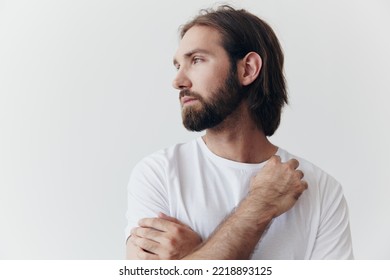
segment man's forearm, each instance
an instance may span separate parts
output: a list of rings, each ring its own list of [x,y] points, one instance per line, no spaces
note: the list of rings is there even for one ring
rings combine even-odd
[[[186,256],[184,259],[249,259],[263,233],[272,219],[273,215],[268,211],[263,211],[260,215],[257,207],[253,207],[255,201],[248,197],[242,201],[242,202],[236,210],[223,222],[219,226],[210,237],[196,250],[192,253]]]
[[[192,253],[186,256],[185,259],[249,259],[261,237],[272,219],[291,209],[301,194],[307,187],[307,182],[303,181],[303,172],[297,169],[299,162],[294,158],[282,164],[280,157],[272,156],[265,165],[252,179],[250,183],[249,193],[242,201],[235,211],[223,222],[218,227],[208,240],[207,240],[196,250]]]

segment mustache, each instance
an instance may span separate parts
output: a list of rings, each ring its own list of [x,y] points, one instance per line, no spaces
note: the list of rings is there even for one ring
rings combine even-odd
[[[203,100],[203,99],[200,94],[197,93],[193,91],[187,90],[189,89],[185,89],[180,91],[179,99],[180,99],[185,96],[191,97],[195,98],[199,100]]]

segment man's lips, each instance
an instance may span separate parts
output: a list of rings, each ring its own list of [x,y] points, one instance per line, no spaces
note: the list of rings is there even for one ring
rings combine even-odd
[[[181,98],[181,102],[183,106],[184,105],[197,100],[197,98],[189,96],[184,96]]]

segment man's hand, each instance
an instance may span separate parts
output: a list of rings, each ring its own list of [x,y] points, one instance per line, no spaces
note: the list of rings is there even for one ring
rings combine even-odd
[[[308,187],[306,182],[302,180],[304,176],[303,172],[297,169],[299,165],[299,161],[292,159],[284,163],[282,163],[279,156],[272,156],[262,169],[252,178],[250,185],[250,190],[248,195],[248,199],[253,199],[259,208],[270,212],[274,218],[289,210],[295,203],[304,190]]]
[[[198,234],[175,218],[160,213],[157,218],[146,218],[139,221],[139,227],[132,229],[130,240],[136,249],[136,254],[139,259],[181,259],[193,251],[202,241]]]
[[[304,190],[307,188],[307,183],[302,180],[304,174],[297,168],[299,164],[297,160],[293,159],[283,164],[279,156],[272,156],[261,170],[252,178],[248,195],[242,200],[240,204],[225,221],[221,223],[214,233],[193,252],[185,257],[185,259],[249,259],[261,236],[272,219],[289,210],[295,203]]]

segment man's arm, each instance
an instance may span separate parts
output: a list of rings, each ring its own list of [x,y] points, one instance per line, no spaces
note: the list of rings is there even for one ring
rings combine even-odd
[[[250,199],[246,197],[241,203],[239,207],[223,222],[219,226],[206,242],[191,254],[187,255],[184,259],[249,259],[261,236],[274,216],[270,213],[259,214],[251,211],[250,206],[255,201],[250,201]]]
[[[187,255],[184,259],[249,259],[260,238],[271,221],[274,218],[289,210],[295,203],[301,194],[307,187],[307,183],[302,181],[303,175],[302,171],[297,170],[299,163],[294,159],[282,164],[279,156],[273,156],[264,167],[252,180],[250,186],[250,190],[246,198],[242,201],[238,207],[217,229],[205,243],[191,254]]]
[[[311,254],[310,259],[339,259],[354,259],[352,244],[348,210],[347,204],[343,194],[341,185],[332,178],[328,178],[329,185],[326,186],[322,195],[321,208],[321,222],[318,228],[317,236],[314,247]]]
[[[192,250],[197,246],[193,246],[191,250],[187,250],[189,254],[183,254],[185,259],[248,259],[252,253],[260,238],[263,233],[272,219],[287,211],[293,206],[300,195],[307,187],[307,183],[302,181],[303,173],[297,169],[299,163],[294,159],[282,164],[279,156],[273,156],[259,173],[252,179],[248,195],[225,221],[221,223],[212,236],[194,251]],[[137,245],[137,246],[145,249],[145,243],[150,245],[150,241],[156,241],[156,237],[149,235],[148,238],[138,236]],[[159,218],[141,220],[145,227],[150,227],[157,226]],[[178,242],[173,246],[178,248],[186,246]],[[153,257],[146,254],[142,254],[140,258]],[[180,242],[188,242],[184,237]],[[137,232],[141,228],[136,228]],[[165,229],[169,230],[167,226]]]
[[[131,235],[127,241],[127,259],[141,259],[145,260],[150,259],[180,259],[192,252],[196,247],[200,245],[202,241],[199,235],[189,227],[176,219],[168,216],[160,212],[157,218],[149,218],[141,219],[139,222],[140,227],[134,228],[131,233]]]

